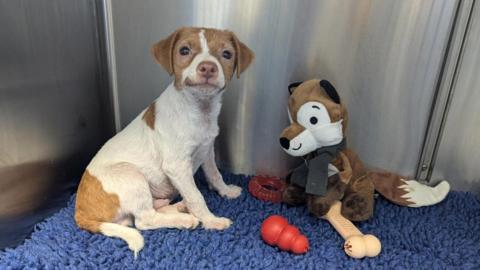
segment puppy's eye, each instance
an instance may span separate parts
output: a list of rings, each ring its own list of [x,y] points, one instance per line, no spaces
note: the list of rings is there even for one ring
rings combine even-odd
[[[189,48],[185,46],[183,47],[181,47],[179,51],[180,55],[186,56],[186,55],[190,54],[190,48]]]
[[[314,125],[318,123],[318,121],[317,117],[311,117],[309,120],[312,125]]]
[[[226,50],[224,52],[223,50],[222,56],[226,59],[231,59],[232,57],[232,53],[230,51]]]

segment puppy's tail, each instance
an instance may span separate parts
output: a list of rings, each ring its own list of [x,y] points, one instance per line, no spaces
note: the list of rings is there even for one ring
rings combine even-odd
[[[137,257],[139,251],[143,248],[144,244],[144,238],[137,229],[121,225],[114,223],[101,223],[99,227],[101,233],[107,236],[112,237],[116,237],[120,238],[126,242],[127,242],[128,246],[134,253],[134,257]]]
[[[390,201],[399,205],[410,207],[417,207],[433,205],[442,201],[447,195],[450,189],[450,184],[446,181],[442,181],[434,187],[432,187],[422,184],[416,180],[410,180],[399,175],[398,174],[382,170],[369,170],[368,175],[372,180],[374,184],[375,190],[379,192],[384,197]]]
[[[134,252],[134,257],[136,258],[139,252],[144,246],[144,240],[142,236],[138,230],[134,228],[129,227],[114,223],[102,222],[93,220],[77,219],[78,226],[82,228],[91,232],[97,233],[101,233],[109,237],[115,237],[119,238],[123,240],[127,243],[129,248]]]

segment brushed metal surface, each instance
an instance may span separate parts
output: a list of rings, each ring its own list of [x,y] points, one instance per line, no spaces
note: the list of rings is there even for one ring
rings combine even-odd
[[[437,155],[433,170],[432,177],[446,179],[450,180],[453,189],[462,190],[480,193],[480,107],[478,102],[480,97],[480,3],[475,3],[473,8],[470,25],[465,40],[465,47],[462,54],[458,68],[457,76],[453,85],[454,91]]]
[[[54,0],[26,1],[2,1],[0,3],[0,217],[0,248],[18,243],[29,233],[34,224],[63,205],[74,190],[80,174],[91,157],[108,135],[108,120],[99,83],[99,64],[94,1],[70,1]]]
[[[473,0],[464,0],[459,2],[452,28],[450,38],[438,84],[438,88],[435,94],[431,113],[419,164],[417,167],[416,179],[423,181],[430,181],[435,157],[438,150],[439,143],[443,129],[445,125],[445,121],[454,91],[452,86],[457,75],[459,62],[465,46],[465,36],[469,26],[474,2]]]
[[[449,0],[368,0],[356,1],[321,0],[281,1],[277,0],[213,1],[161,1],[145,0],[137,1],[120,0],[112,2],[112,10],[120,116],[123,127],[167,87],[171,79],[153,60],[149,53],[150,46],[180,26],[190,25],[231,29],[256,52],[256,61],[240,80],[233,82],[226,91],[220,121],[221,129],[217,144],[219,165],[234,172],[283,175],[298,161],[288,157],[278,146],[278,135],[288,123],[286,104],[288,95],[286,88],[289,82],[319,77],[331,80],[349,106],[350,114],[349,143],[368,164],[394,170],[413,176],[418,163],[434,92],[457,3]]]

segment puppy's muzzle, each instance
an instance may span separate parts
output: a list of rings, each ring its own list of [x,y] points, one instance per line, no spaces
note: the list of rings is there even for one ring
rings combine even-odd
[[[216,63],[209,61],[203,61],[197,66],[197,70],[196,70],[199,77],[204,78],[207,82],[209,79],[213,79],[217,78],[218,74],[218,67],[216,64]]]

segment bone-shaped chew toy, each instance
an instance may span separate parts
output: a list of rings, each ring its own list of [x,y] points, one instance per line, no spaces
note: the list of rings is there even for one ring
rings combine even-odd
[[[341,202],[337,201],[331,206],[329,211],[323,218],[329,221],[329,222],[342,237],[345,241],[344,245],[344,249],[345,253],[351,257],[359,259],[365,257],[374,257],[378,255],[381,251],[381,244],[378,238],[370,234],[364,235],[356,228],[352,222],[348,220],[341,215]]]

